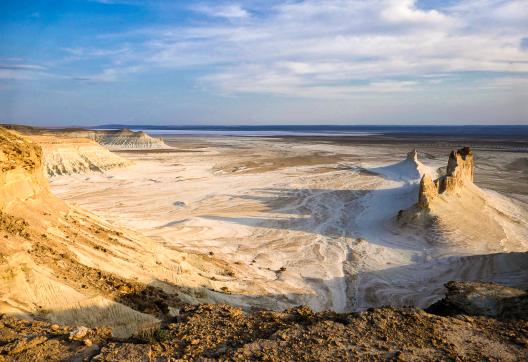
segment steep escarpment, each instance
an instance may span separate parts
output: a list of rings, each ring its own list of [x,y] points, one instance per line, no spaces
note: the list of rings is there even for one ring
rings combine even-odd
[[[88,327],[111,326],[115,336],[126,336],[145,328],[154,326],[185,302],[213,301],[217,295],[222,295],[221,287],[232,272],[227,264],[207,256],[184,253],[164,246],[131,230],[112,225],[90,213],[62,201],[50,193],[43,171],[42,152],[40,146],[19,134],[0,128],[0,237],[0,313],[47,320],[59,323],[81,323]],[[216,287],[211,283],[216,280]]]
[[[25,200],[47,191],[47,185],[41,174],[43,166],[42,161],[42,152],[40,147],[36,144],[32,142],[28,142],[19,135],[0,128],[0,186],[0,207],[3,207],[16,200]]]
[[[278,288],[272,293],[268,289],[242,288],[249,276],[238,272],[244,267],[234,270],[211,256],[183,253],[174,249],[174,243],[164,244],[162,236],[155,241],[109,223],[83,210],[64,203],[43,191],[24,198],[14,198],[1,210],[6,216],[0,227],[0,287],[0,359],[17,360],[164,360],[172,359],[269,360],[383,360],[400,358],[406,360],[511,360],[527,358],[527,326],[525,321],[500,314],[496,317],[446,313],[442,315],[428,313],[416,308],[378,308],[359,313],[314,312],[303,306],[281,312],[238,308],[226,305],[192,305],[186,304],[213,301],[236,302],[243,292],[250,293],[256,302],[269,296],[275,300],[297,297]],[[379,259],[382,272],[393,288],[385,300],[393,304],[395,285],[408,290],[409,284],[400,275],[411,276],[415,289],[421,293],[429,284],[425,271],[438,275],[438,270],[428,264],[402,270],[394,253],[384,258],[381,238],[372,249],[361,239],[336,240],[336,244],[347,243],[350,266],[365,264],[364,273],[353,274],[355,285],[340,284],[342,278],[326,279],[320,290],[345,291],[342,298],[351,298],[374,270],[372,260],[361,259],[362,253]],[[417,194],[416,162],[411,161],[380,170],[385,178],[407,185],[411,196]],[[346,181],[340,194],[319,189],[308,195],[307,207],[322,190],[321,205],[328,207],[328,213],[319,213],[316,217],[326,222],[338,211],[337,195],[348,194],[344,187],[351,186]],[[268,254],[270,259],[288,259],[278,254],[298,247],[267,227],[245,245],[254,244],[269,233],[278,247]],[[295,266],[264,264],[260,256],[254,263],[262,265],[262,270],[278,279],[291,271]],[[375,206],[386,207],[388,195],[398,196],[402,189],[394,187],[388,192],[383,189]],[[334,265],[339,263],[340,253],[327,253],[317,245],[314,250]],[[215,197],[212,201],[227,211],[247,206],[239,200],[231,205]],[[503,278],[510,278],[515,270],[498,268],[502,263],[512,265],[511,258],[488,268],[504,273]],[[463,261],[469,271],[480,277],[486,265]],[[237,243],[237,239],[223,233],[224,239],[240,254],[245,246]],[[27,176],[22,160],[14,152],[14,167]],[[211,228],[199,228],[198,241],[211,236]],[[292,210],[301,215],[313,215],[320,210],[310,208]],[[352,203],[343,217],[357,212],[358,204]],[[299,235],[300,248],[307,244],[308,232]],[[318,228],[319,238],[324,232],[335,236],[336,230]],[[523,296],[519,291],[508,291],[500,300],[504,302],[508,295]],[[212,214],[211,209],[201,208],[200,218]],[[278,225],[289,230],[298,225],[290,222]],[[111,337],[110,333],[121,338],[136,333],[135,338],[120,340]],[[450,262],[444,270],[452,272],[459,267]],[[196,207],[195,201],[186,200],[180,204]],[[475,305],[486,305],[487,296],[477,288],[485,299]],[[277,203],[277,194],[270,194],[271,202]],[[401,177],[406,169],[413,178]],[[343,181],[350,177],[350,172],[343,172]],[[441,203],[446,195],[442,194],[435,200]],[[468,290],[468,297],[473,301],[473,292]],[[120,196],[129,194],[120,188]],[[248,239],[248,234],[242,233],[241,238]],[[160,188],[167,194],[166,184]],[[414,248],[410,241],[405,247]],[[197,226],[186,223],[185,228]],[[21,316],[34,321],[20,320]],[[217,248],[214,255],[221,255]]]
[[[115,151],[138,150],[155,150],[172,149],[162,139],[153,137],[142,131],[133,131],[128,129],[110,130],[93,130],[78,128],[50,129],[16,125],[2,125],[7,129],[13,130],[25,135],[32,136],[47,136],[60,137],[66,139],[74,139],[76,138],[89,139],[98,143],[108,149]]]
[[[96,171],[101,172],[116,168],[129,166],[132,162],[111,152],[94,141],[84,138],[76,138],[56,136],[32,136],[31,139],[42,147],[44,168],[47,175],[50,176],[69,175]]]

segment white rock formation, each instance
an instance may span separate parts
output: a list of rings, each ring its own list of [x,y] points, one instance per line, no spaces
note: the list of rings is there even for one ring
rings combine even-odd
[[[115,131],[98,131],[93,134],[93,139],[111,150],[135,150],[158,149],[170,149],[171,147],[166,144],[163,140],[149,136],[149,135],[142,131],[136,132],[126,129]]]
[[[88,139],[80,138],[45,136],[32,136],[31,138],[42,147],[45,173],[51,177],[61,175],[68,175],[96,171],[101,172],[118,167],[124,167],[130,165],[132,162],[111,152],[97,143]]]

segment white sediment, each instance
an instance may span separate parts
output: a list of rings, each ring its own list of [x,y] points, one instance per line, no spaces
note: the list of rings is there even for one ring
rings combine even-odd
[[[183,141],[177,153],[131,153],[123,155],[135,162],[132,166],[99,174],[58,177],[51,182],[54,193],[110,220],[141,231],[159,242],[189,252],[214,253],[215,257],[229,261],[237,271],[237,280],[230,280],[229,289],[232,293],[217,298],[237,304],[282,308],[303,303],[316,309],[351,310],[386,304],[413,304],[423,306],[442,296],[442,284],[448,280],[460,278],[498,280],[515,285],[528,279],[528,272],[520,267],[527,259],[525,254],[485,256],[492,253],[528,250],[528,226],[523,205],[514,205],[505,197],[491,193],[486,201],[492,219],[496,210],[503,214],[497,221],[505,236],[499,240],[486,240],[482,243],[463,243],[466,238],[473,240],[478,230],[462,227],[469,214],[459,213],[460,232],[438,236],[438,244],[427,229],[410,230],[399,228],[394,222],[394,215],[417,202],[418,183],[423,172],[434,176],[436,167],[445,164],[445,159],[435,161],[432,169],[411,158],[397,163],[385,150],[371,147],[300,144],[260,139],[218,138]],[[447,217],[446,228],[458,226]],[[470,210],[476,210],[478,199]]]

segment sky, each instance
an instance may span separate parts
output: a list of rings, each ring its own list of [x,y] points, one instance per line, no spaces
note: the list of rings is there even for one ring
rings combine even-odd
[[[111,123],[176,125],[331,124],[524,124],[528,124],[528,1],[524,0],[249,0],[245,1],[125,0],[58,0],[38,1],[0,0],[0,123],[17,123],[52,126],[85,126]]]

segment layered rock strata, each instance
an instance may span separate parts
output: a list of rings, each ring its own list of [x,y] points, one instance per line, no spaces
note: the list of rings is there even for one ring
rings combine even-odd
[[[149,136],[149,135],[142,131],[135,132],[127,129],[121,129],[123,130],[111,131],[97,131],[92,134],[93,139],[97,142],[111,150],[143,150],[152,149],[156,150],[163,149],[170,149],[171,147],[166,144],[163,140]]]
[[[16,133],[12,133],[0,128],[0,209],[12,202],[16,200],[24,200],[35,196],[44,191],[47,191],[47,185],[45,181],[42,177],[43,168],[41,148],[36,144],[32,142],[28,142]]]
[[[31,136],[31,138],[42,147],[44,168],[46,174],[51,177],[61,175],[69,175],[96,171],[103,172],[115,168],[124,167],[132,164],[132,162],[113,153],[99,144],[91,140],[84,138],[61,137],[55,136]]]
[[[51,136],[69,138],[86,138],[96,142],[109,149],[114,151],[141,150],[156,150],[173,149],[168,145],[160,138],[153,137],[142,131],[133,131],[125,128],[118,130],[90,130],[79,128],[53,129],[38,128],[29,126],[11,125],[0,125],[5,128],[19,132],[22,134],[32,136]]]

